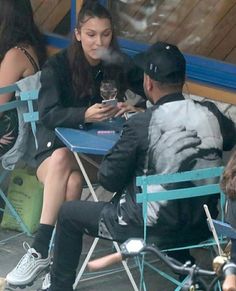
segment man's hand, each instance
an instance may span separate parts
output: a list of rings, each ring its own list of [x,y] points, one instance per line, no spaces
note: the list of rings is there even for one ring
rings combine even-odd
[[[183,127],[176,127],[176,128],[162,132],[160,138],[151,146],[150,153],[150,160],[153,165],[155,169],[156,173],[174,173],[180,170],[184,170],[186,165],[191,161],[193,161],[198,152],[197,146],[201,144],[201,141],[197,134],[196,130],[187,130]]]
[[[145,111],[142,108],[136,107],[125,102],[119,102],[118,105],[119,110],[116,114],[115,117],[121,116],[126,113],[131,112],[138,112]]]
[[[223,286],[223,291],[236,291],[236,275],[232,274],[233,275],[227,275],[224,282],[222,288]]]

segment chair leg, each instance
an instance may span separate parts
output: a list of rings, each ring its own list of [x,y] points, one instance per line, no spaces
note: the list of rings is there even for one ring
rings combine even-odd
[[[222,287],[220,281],[218,280],[216,285],[214,287],[214,291],[222,291]]]
[[[0,188],[0,196],[4,201],[7,208],[8,208],[12,215],[14,217],[21,227],[24,233],[26,233],[29,237],[31,234],[29,230],[25,224],[22,219],[13,206],[7,198],[3,191]]]
[[[144,266],[145,254],[142,254],[140,259],[140,257],[138,257],[136,258],[137,264],[139,268],[140,276],[139,290],[141,291],[141,290],[145,291],[147,290],[146,285],[144,278]]]
[[[134,280],[132,273],[131,273],[126,261],[123,260],[122,263],[128,276],[130,281],[132,285],[134,290],[137,291],[139,290]],[[119,246],[117,242],[113,242],[113,243],[115,247],[117,252],[120,252],[120,250]]]
[[[79,272],[73,285],[73,289],[75,290],[81,277],[82,276],[87,265],[89,260],[90,260],[92,254],[99,240],[99,238],[95,238],[85,259],[81,267]]]
[[[83,274],[86,267],[99,240],[99,238],[95,238],[83,263],[80,269],[75,281],[73,285],[73,289],[75,290]],[[134,291],[139,291],[139,290],[130,271],[126,261],[122,261],[122,263],[130,281],[133,287]],[[117,242],[113,242],[117,252],[120,252],[120,249]]]

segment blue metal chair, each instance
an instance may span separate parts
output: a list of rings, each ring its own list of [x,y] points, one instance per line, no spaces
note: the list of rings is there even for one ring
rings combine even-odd
[[[212,195],[220,193],[220,204],[222,219],[223,220],[225,198],[224,194],[221,190],[219,183],[209,182],[209,179],[216,178],[220,178],[223,171],[223,167],[217,167],[213,168],[201,169],[190,171],[171,174],[164,174],[147,176],[143,176],[137,177],[136,182],[137,186],[141,186],[142,192],[137,194],[136,198],[138,203],[142,203],[143,214],[144,224],[144,240],[148,239],[147,232],[147,214],[148,202],[155,201],[157,202],[170,200],[190,198],[198,197],[206,195]],[[193,187],[185,188],[184,187],[177,189],[172,190],[172,189],[164,191],[158,192],[150,192],[150,186],[157,185],[175,183],[193,181],[199,181],[201,180],[205,180],[201,185]],[[184,282],[178,281],[173,277],[143,260],[141,267],[141,277],[140,290],[142,287],[145,291],[146,288],[143,277],[143,266],[146,265],[177,286],[175,290],[177,291],[180,290]],[[207,247],[215,245],[215,241],[210,239],[202,243],[193,245],[186,245],[175,248],[163,249],[164,252],[195,248],[202,247]],[[219,284],[218,285],[218,290],[222,290]],[[208,183],[205,182],[208,180]]]
[[[22,131],[22,137],[20,141],[15,143],[16,147],[12,149],[0,158],[2,165],[0,172],[0,197],[4,202],[6,207],[10,212],[13,217],[14,217],[21,227],[22,231],[28,235],[31,235],[29,230],[12,204],[7,197],[3,190],[3,183],[9,174],[14,168],[16,163],[23,157],[27,150],[28,135],[32,133],[35,143],[35,147],[38,147],[36,136],[36,123],[39,119],[39,115],[36,109],[37,105],[38,94],[40,86],[40,71],[34,75],[27,77],[14,84],[4,87],[0,88],[0,99],[2,94],[8,93],[12,93],[15,95],[15,99],[8,102],[0,105],[0,112],[7,111],[13,109],[17,109],[19,124],[19,132]],[[28,127],[23,126],[28,123]],[[0,211],[4,211],[4,209],[0,208]],[[27,148],[22,149],[23,146]],[[23,131],[21,127],[24,127]]]

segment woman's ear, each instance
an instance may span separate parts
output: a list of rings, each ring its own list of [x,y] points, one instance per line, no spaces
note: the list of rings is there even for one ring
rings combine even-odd
[[[74,30],[75,36],[77,40],[77,41],[81,41],[81,34],[79,29],[75,28]]]

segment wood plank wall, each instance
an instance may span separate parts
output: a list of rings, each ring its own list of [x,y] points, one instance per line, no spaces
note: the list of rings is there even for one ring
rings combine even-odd
[[[208,98],[213,100],[230,104],[236,105],[236,92],[234,91],[229,90],[220,88],[215,86],[209,86],[201,83],[188,81],[187,80],[184,90],[185,93],[199,96]]]
[[[158,24],[154,26],[156,30],[148,29],[153,33],[145,33],[145,40],[151,43],[159,39],[179,44],[182,49],[186,50],[186,35],[193,37],[188,40],[188,53],[199,54],[203,54],[209,57],[219,58],[236,64],[236,0],[177,0],[173,1],[165,0],[158,0],[158,12],[150,18],[150,22]],[[45,30],[53,30],[70,9],[70,0],[31,0],[35,16],[36,22]],[[230,90],[204,85],[200,83],[188,81],[184,92],[205,97],[211,99],[236,105],[236,93]],[[130,24],[122,20],[122,26],[119,28],[124,31],[128,29],[134,39],[139,39],[140,34],[135,31]],[[132,5],[128,13],[138,20],[141,16],[140,11],[140,6]],[[52,47],[48,48],[49,55],[56,53],[59,49]],[[84,0],[77,0],[77,12],[78,12]],[[148,0],[143,0],[138,2],[143,7]],[[197,46],[194,39],[202,41]]]
[[[52,32],[60,22],[70,10],[71,6],[71,4],[70,0],[31,0],[31,3],[33,8],[35,21],[37,24],[43,31]]]
[[[33,8],[35,21],[42,31],[53,32],[53,31],[60,22],[70,10],[71,6],[71,1],[69,0],[31,0],[32,8]],[[50,46],[48,46],[48,54],[51,55],[57,52],[60,49]],[[83,0],[77,0],[76,3],[76,8],[77,12],[78,12],[83,2]]]
[[[133,39],[150,43],[160,40],[167,41],[176,44],[181,48],[183,52],[196,55],[200,55],[236,64],[236,0],[164,0],[157,1],[157,11],[149,17],[148,22],[150,24],[146,32],[136,31],[128,21],[115,17],[119,24],[119,30],[123,33],[125,37],[129,36]],[[31,0],[35,16],[36,21],[42,30],[51,32],[70,10],[70,0]],[[143,16],[139,8],[145,6],[149,0],[140,0],[137,5],[128,5],[120,6],[122,13],[122,7],[128,15],[130,15],[135,19],[139,19]],[[77,10],[78,12],[84,0],[77,0]],[[111,7],[114,9],[117,5],[112,1]],[[128,30],[131,34],[126,34]]]
[[[157,8],[155,12],[147,18],[148,26],[147,30],[137,32],[129,21],[123,18],[118,19],[119,30],[122,31],[125,37],[129,35],[126,31],[130,31],[131,38],[150,43],[160,40],[176,44],[185,52],[191,54],[200,55],[236,64],[236,0],[157,0]],[[127,14],[135,19],[145,18],[143,14],[139,10],[149,4],[149,0],[141,0],[135,5],[127,5],[114,1],[111,5],[113,14],[119,6],[119,11]]]

